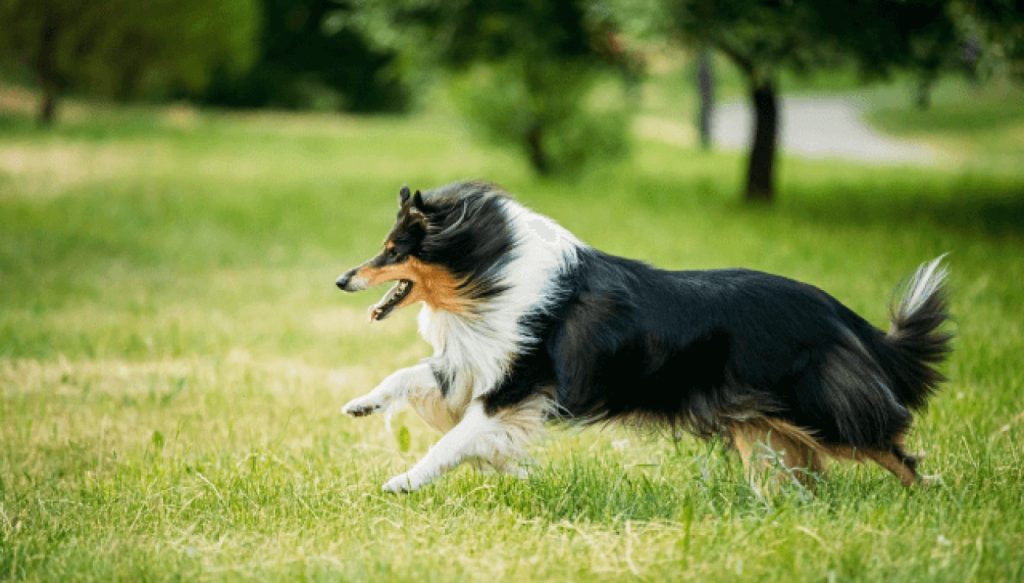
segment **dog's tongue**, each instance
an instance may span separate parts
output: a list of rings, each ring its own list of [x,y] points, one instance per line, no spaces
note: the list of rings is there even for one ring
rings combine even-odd
[[[407,280],[399,280],[379,301],[370,308],[369,315],[370,321],[380,321],[388,317],[395,307],[408,293],[411,287],[411,282]]]

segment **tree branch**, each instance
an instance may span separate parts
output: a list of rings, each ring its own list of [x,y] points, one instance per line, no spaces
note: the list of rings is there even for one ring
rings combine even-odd
[[[749,77],[753,77],[755,71],[755,67],[752,59],[743,54],[739,49],[724,39],[714,37],[710,39],[710,44],[724,54]]]

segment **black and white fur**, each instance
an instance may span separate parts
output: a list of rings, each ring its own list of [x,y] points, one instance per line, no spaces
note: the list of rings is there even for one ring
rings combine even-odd
[[[419,313],[419,332],[435,349],[432,358],[391,374],[369,393],[346,404],[342,411],[357,416],[409,404],[444,435],[414,467],[383,484],[390,492],[417,490],[468,459],[482,460],[499,469],[520,475],[524,443],[552,417],[589,422],[629,418],[669,424],[704,437],[729,434],[737,425],[766,419],[792,427],[826,451],[887,451],[915,477],[913,458],[902,450],[902,439],[911,424],[911,410],[921,407],[943,378],[934,368],[948,353],[950,337],[939,329],[947,317],[942,285],[947,274],[939,258],[919,268],[893,312],[889,333],[880,331],[821,289],[782,277],[745,269],[666,271],[590,248],[552,220],[524,207],[492,184],[463,181],[410,197],[405,190],[397,224],[388,239],[401,241],[401,251],[390,251],[397,266],[407,257],[443,268],[458,280],[463,310],[436,309],[427,302]],[[347,291],[359,290],[357,269],[339,277],[338,286]],[[403,228],[413,215],[425,229]]]

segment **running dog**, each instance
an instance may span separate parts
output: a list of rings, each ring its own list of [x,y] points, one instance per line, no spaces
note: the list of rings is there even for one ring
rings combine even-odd
[[[919,267],[892,310],[889,332],[882,332],[821,289],[783,277],[744,269],[668,271],[590,248],[552,220],[526,208],[493,184],[462,181],[422,193],[401,188],[397,218],[378,255],[338,277],[337,288],[352,293],[386,282],[397,282],[370,311],[370,321],[383,320],[402,307],[422,302],[418,331],[433,346],[434,356],[388,376],[373,391],[344,405],[346,415],[362,416],[411,404],[428,423],[445,434],[416,465],[383,484],[385,492],[415,491],[468,459],[482,461],[501,471],[522,475],[523,445],[553,417],[588,423],[617,419],[632,419],[686,430],[701,437],[721,436],[737,449],[750,479],[770,463],[801,479],[823,470],[828,457],[874,461],[909,485],[919,480],[916,459],[903,449],[912,416],[945,379],[936,368],[950,352],[951,335],[942,330],[948,317],[941,257]]]

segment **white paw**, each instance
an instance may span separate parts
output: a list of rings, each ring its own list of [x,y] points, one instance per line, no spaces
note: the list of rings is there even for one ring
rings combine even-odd
[[[382,491],[389,493],[408,493],[419,489],[422,485],[419,481],[414,479],[409,473],[403,473],[388,480],[382,487]]]
[[[377,399],[367,396],[362,396],[351,401],[342,407],[342,413],[355,417],[359,417],[369,415],[383,410],[384,404]]]

